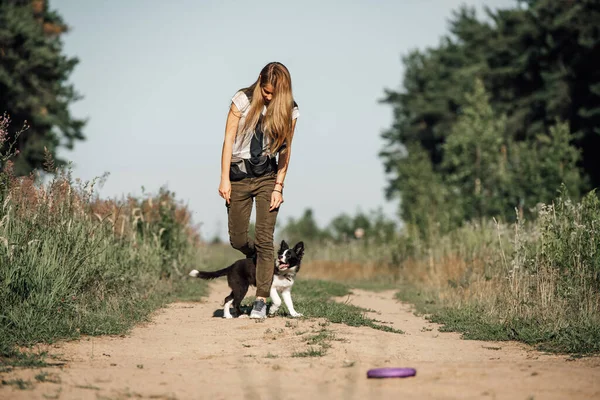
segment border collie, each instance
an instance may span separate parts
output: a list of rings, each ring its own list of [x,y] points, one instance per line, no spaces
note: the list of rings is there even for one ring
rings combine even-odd
[[[282,239],[274,267],[274,274],[270,292],[272,303],[268,314],[272,316],[276,314],[282,303],[278,293],[280,291],[284,301],[292,317],[300,317],[303,315],[295,311],[291,296],[291,289],[294,283],[296,275],[299,272],[304,251],[304,244],[301,240],[292,248]],[[223,269],[212,272],[193,270],[189,273],[190,276],[208,280],[227,275],[228,284],[232,291],[224,300],[224,318],[233,318],[229,310],[232,305],[238,317],[242,316],[240,305],[247,292],[250,285],[256,286],[256,268],[255,263],[250,257],[236,261],[231,265]]]

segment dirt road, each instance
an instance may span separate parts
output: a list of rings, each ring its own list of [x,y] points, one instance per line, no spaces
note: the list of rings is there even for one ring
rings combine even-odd
[[[356,328],[309,319],[270,318],[263,322],[246,319],[222,319],[221,302],[227,290],[225,281],[212,283],[210,296],[203,303],[177,303],[157,312],[151,323],[140,326],[124,337],[88,338],[51,347],[49,351],[65,362],[64,366],[16,371],[1,374],[4,381],[29,380],[35,383],[33,389],[19,390],[15,384],[0,386],[0,399],[114,399],[137,398],[166,399],[359,399],[367,398],[444,399],[600,399],[600,358],[570,360],[564,356],[544,355],[517,343],[471,341],[461,340],[458,334],[438,332],[437,326],[412,314],[410,306],[396,302],[391,291],[378,293],[356,290],[349,298],[339,299],[376,311],[375,318],[405,332],[401,334],[383,332],[364,327]],[[365,378],[368,368],[387,367],[416,367],[416,378],[373,380]],[[292,357],[313,348],[306,342],[325,328],[331,347],[323,357]],[[41,374],[46,382],[37,383],[35,376]]]

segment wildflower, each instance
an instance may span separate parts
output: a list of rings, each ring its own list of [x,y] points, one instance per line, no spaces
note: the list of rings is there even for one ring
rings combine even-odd
[[[2,116],[0,116],[0,147],[6,142],[8,135],[8,127],[10,123],[10,119],[7,115],[6,113]]]

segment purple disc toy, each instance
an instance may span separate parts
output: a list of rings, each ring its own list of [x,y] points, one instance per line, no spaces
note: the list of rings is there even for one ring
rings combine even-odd
[[[401,378],[415,376],[416,374],[416,370],[412,368],[377,368],[368,370],[367,375],[368,378]]]

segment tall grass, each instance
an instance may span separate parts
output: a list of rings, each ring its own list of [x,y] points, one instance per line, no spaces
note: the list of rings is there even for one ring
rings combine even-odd
[[[467,224],[448,234],[442,235],[433,233],[424,238],[408,227],[393,245],[367,245],[369,249],[361,252],[363,244],[356,242],[333,248],[323,245],[313,250],[314,257],[303,270],[312,277],[347,281],[359,279],[390,281],[400,288],[398,297],[416,304],[419,311],[428,314],[432,320],[445,324],[446,330],[463,332],[465,338],[495,340],[517,340],[536,345],[544,350],[569,353],[600,353],[600,201],[593,191],[576,204],[563,193],[553,204],[539,205],[536,220],[508,224],[490,220]],[[436,232],[434,227],[428,231]]]
[[[149,315],[154,309],[179,296],[184,296],[188,299],[202,295],[205,286],[200,282],[184,281],[189,265],[195,265],[202,246],[197,229],[192,223],[190,213],[184,205],[176,201],[173,193],[162,188],[157,194],[109,200],[100,200],[93,190],[98,181],[84,182],[72,179],[70,172],[55,171],[51,158],[47,157],[46,168],[55,174],[49,182],[41,183],[39,176],[19,177],[12,176],[10,160],[5,155],[0,173],[0,359],[14,355],[16,347],[86,334],[93,335],[122,333]]]

